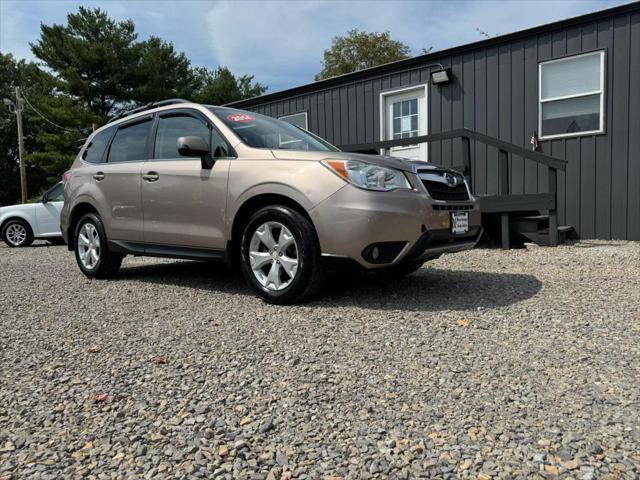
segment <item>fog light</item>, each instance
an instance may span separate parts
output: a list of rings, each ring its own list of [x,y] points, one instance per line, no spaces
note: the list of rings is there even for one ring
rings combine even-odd
[[[392,263],[407,243],[404,241],[397,241],[395,242],[378,242],[367,246],[362,252],[363,259],[370,263],[379,264]]]

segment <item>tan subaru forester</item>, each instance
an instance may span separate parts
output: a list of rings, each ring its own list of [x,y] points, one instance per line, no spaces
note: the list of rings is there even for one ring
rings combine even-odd
[[[432,164],[384,156],[345,153],[314,135],[285,122],[246,111],[174,100],[148,105],[108,123],[89,138],[63,179],[65,203],[61,215],[61,230],[84,275],[100,279],[116,274],[126,254],[201,260],[220,260],[241,268],[247,283],[267,301],[282,304],[304,301],[319,291],[327,268],[348,266],[389,276],[409,274],[440,254],[473,248],[481,234],[481,215],[476,201],[461,174]]]

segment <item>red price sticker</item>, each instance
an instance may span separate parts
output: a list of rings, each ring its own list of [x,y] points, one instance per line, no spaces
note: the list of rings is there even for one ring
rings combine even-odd
[[[254,121],[255,121],[255,117],[252,116],[247,114],[231,114],[227,116],[227,120],[238,123],[248,123]]]

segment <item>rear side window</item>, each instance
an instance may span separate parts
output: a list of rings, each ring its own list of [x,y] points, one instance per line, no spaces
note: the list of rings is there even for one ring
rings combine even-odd
[[[151,120],[119,128],[115,135],[110,147],[108,159],[109,162],[121,162],[146,160],[146,146],[151,124]]]
[[[82,156],[83,160],[89,163],[95,164],[103,162],[103,155],[106,147],[113,132],[113,128],[108,128],[95,134],[84,151]]]
[[[194,117],[186,115],[176,115],[159,119],[155,144],[155,159],[187,159],[178,153],[177,144],[178,137],[189,136],[198,136],[202,138],[210,145],[210,131],[207,125],[202,121]]]

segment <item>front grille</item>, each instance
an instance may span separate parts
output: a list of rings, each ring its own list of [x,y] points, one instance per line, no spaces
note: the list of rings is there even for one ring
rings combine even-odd
[[[450,187],[444,183],[430,180],[422,179],[423,184],[431,197],[435,200],[448,201],[465,201],[469,200],[469,197],[466,186],[463,182],[453,187]]]

